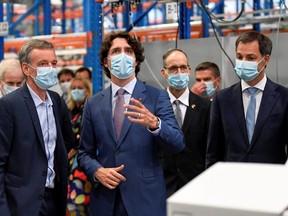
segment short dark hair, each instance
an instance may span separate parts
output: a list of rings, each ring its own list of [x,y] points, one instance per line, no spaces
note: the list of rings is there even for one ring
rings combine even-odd
[[[173,49],[172,49],[168,51],[164,54],[162,58],[163,60],[163,67],[167,66],[166,65],[166,60],[168,56],[172,53],[176,51],[178,51],[182,53],[186,56],[188,65],[189,65],[189,60],[187,55],[184,51],[180,49],[175,48]]]
[[[240,42],[246,44],[244,43],[249,43],[254,41],[258,41],[259,46],[259,50],[262,56],[269,55],[271,55],[272,51],[272,43],[271,39],[264,35],[260,33],[253,31],[249,32],[244,32],[240,34],[235,43],[236,51]]]
[[[111,32],[104,40],[101,45],[100,52],[100,62],[101,64],[104,68],[105,73],[108,78],[111,78],[110,70],[104,65],[106,63],[107,59],[108,53],[112,45],[112,41],[117,38],[122,38],[127,40],[127,42],[132,48],[134,52],[136,59],[136,61],[139,63],[136,65],[135,72],[136,77],[137,75],[140,70],[141,66],[141,62],[143,62],[145,58],[144,53],[144,49],[141,44],[137,39],[138,38],[132,37],[129,33],[121,31],[123,32]]]
[[[82,67],[78,68],[75,72],[75,74],[80,73],[86,71],[87,71],[89,75],[89,78],[91,81],[92,77],[92,71],[87,67]]]
[[[214,78],[220,77],[221,76],[220,71],[218,65],[212,62],[210,62],[206,61],[208,62],[203,62],[196,66],[195,71],[195,72],[198,71],[211,70],[212,74],[213,74]]]
[[[64,68],[59,71],[57,77],[58,75],[58,79],[63,75],[72,75],[70,76],[74,78],[75,76],[75,74],[73,70],[66,68]]]

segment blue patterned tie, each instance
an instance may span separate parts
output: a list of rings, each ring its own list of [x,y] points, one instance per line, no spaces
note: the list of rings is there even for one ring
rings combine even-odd
[[[117,96],[114,113],[114,125],[117,138],[117,140],[119,139],[123,124],[124,120],[124,114],[125,108],[123,106],[125,102],[124,98],[124,94],[125,90],[121,88],[117,91]]]
[[[250,95],[250,99],[247,110],[246,115],[246,124],[248,136],[249,142],[250,144],[251,142],[254,131],[255,123],[255,116],[256,104],[256,100],[255,95],[258,89],[254,87],[250,87],[246,90],[248,91]]]

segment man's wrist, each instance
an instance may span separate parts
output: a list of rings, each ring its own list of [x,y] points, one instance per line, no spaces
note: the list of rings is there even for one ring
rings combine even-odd
[[[155,127],[153,128],[149,128],[150,131],[154,131],[158,129],[159,129],[160,121],[160,120],[157,116],[157,122],[156,120]]]

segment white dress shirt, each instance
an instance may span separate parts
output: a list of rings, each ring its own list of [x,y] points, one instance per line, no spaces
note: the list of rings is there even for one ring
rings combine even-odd
[[[181,111],[182,117],[182,121],[184,124],[184,120],[186,113],[187,108],[189,105],[189,90],[187,87],[186,89],[183,93],[178,99],[170,92],[169,88],[167,88],[168,93],[170,98],[170,101],[173,107],[173,111],[175,112],[176,106],[174,102],[175,100],[179,100],[181,103],[179,103],[179,104]]]

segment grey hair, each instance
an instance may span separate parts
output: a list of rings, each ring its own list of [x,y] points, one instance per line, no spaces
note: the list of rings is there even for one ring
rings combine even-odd
[[[2,80],[3,81],[5,74],[7,71],[13,72],[15,68],[21,68],[20,63],[18,59],[5,59],[1,61],[0,66],[0,80]]]
[[[43,40],[35,39],[33,39],[29,41],[22,46],[18,54],[20,63],[22,65],[23,62],[26,62],[30,64],[30,54],[33,49],[54,49],[54,48],[53,44],[47,41]]]

